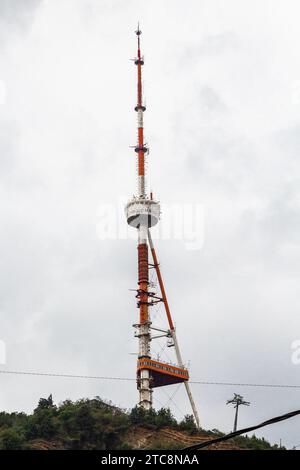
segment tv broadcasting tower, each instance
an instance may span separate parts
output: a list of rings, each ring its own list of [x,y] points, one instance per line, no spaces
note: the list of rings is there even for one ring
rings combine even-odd
[[[144,141],[143,115],[147,107],[143,104],[142,85],[142,67],[145,61],[141,53],[140,40],[141,32],[139,25],[136,32],[137,38],[137,56],[134,61],[137,68],[137,104],[135,108],[137,115],[138,136],[135,151],[137,155],[138,184],[137,195],[126,204],[125,211],[128,224],[138,230],[138,286],[136,290],[137,305],[139,310],[139,322],[134,325],[139,342],[137,369],[137,385],[139,392],[139,405],[145,409],[150,409],[152,405],[152,392],[154,388],[179,383],[184,383],[191,405],[197,427],[200,427],[198,415],[188,382],[189,378],[188,370],[183,363],[170,310],[156,253],[149,229],[158,223],[160,216],[160,207],[159,202],[154,200],[151,192],[149,197],[146,192],[145,159],[148,149]],[[151,341],[165,336],[169,341],[168,346],[174,347],[178,365],[168,363],[153,359],[151,355]],[[158,328],[152,325],[150,313],[150,308],[160,302],[164,304],[168,325],[167,329]],[[155,269],[160,291],[160,296],[154,292],[149,281],[149,272],[151,268]],[[149,263],[149,253],[148,244],[151,250],[152,263]]]

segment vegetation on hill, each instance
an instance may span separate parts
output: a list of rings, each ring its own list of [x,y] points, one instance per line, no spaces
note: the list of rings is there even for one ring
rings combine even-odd
[[[23,413],[0,413],[0,449],[99,449],[125,449],[136,448],[127,436],[133,429],[138,437],[139,430],[149,430],[154,434],[160,430],[167,429],[193,436],[198,434],[192,416],[187,415],[182,422],[177,422],[169,409],[162,408],[157,411],[153,409],[146,411],[138,407],[128,410],[123,410],[97,397],[93,399],[82,399],[75,402],[67,400],[58,405],[53,404],[52,394],[47,398],[40,398],[38,405],[30,415]],[[276,449],[263,439],[254,437],[238,437],[233,441],[242,448],[263,450]],[[153,440],[147,444],[147,437],[143,448],[161,447],[165,449],[180,448],[180,443],[175,444],[167,439],[156,445]],[[222,434],[218,431],[206,431],[202,430],[200,435],[217,437]]]

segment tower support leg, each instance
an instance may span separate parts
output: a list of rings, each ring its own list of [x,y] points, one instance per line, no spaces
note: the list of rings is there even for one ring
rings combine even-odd
[[[199,417],[195,403],[192,394],[190,386],[187,380],[184,383],[185,387],[190,403],[193,413],[197,428],[200,429],[200,422]],[[175,328],[172,332],[171,330],[172,337],[174,344],[176,354],[178,363],[180,367],[183,367],[183,363],[181,354],[178,343]]]
[[[168,303],[163,281],[161,274],[157,257],[155,249],[153,243],[151,234],[148,228],[148,238],[152,256],[153,262],[156,272],[160,288],[161,293],[165,308],[172,337],[174,344],[177,360],[180,367],[183,367],[183,363],[181,354],[179,346],[177,339],[176,333]],[[198,429],[200,428],[200,422],[199,417],[195,403],[192,394],[189,383],[186,380],[184,383],[185,387],[191,406],[195,421]]]

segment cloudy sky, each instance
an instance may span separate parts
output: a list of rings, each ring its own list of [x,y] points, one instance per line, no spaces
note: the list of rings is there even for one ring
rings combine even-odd
[[[238,0],[165,1],[73,0],[0,0],[0,186],[1,262],[0,279],[1,339],[6,345],[6,362],[0,370],[24,370],[110,376],[134,377],[136,344],[131,326],[137,319],[134,295],[128,289],[136,287],[136,243],[133,239],[101,239],[99,232],[103,207],[111,207],[114,214],[122,201],[133,194],[136,185],[134,144],[136,136],[135,94],[136,69],[132,62],[136,47],[134,32],[138,19],[143,29],[142,42],[145,58],[144,81],[147,110],[145,115],[146,139],[150,146],[148,161],[149,186],[165,205],[201,205],[204,209],[204,244],[200,250],[189,250],[184,240],[156,240],[158,252],[184,357],[189,362],[192,380],[299,384],[300,365],[293,364],[291,343],[300,339],[299,314],[300,232],[300,104],[299,5],[296,1]],[[32,411],[40,397],[53,393],[55,402],[98,395],[126,408],[137,402],[135,383],[0,375],[0,408],[4,410]],[[234,410],[224,404],[236,391],[252,403],[240,413],[241,427],[299,408],[299,390],[193,385],[193,390],[203,427],[231,430]],[[299,418],[256,432],[275,442],[281,441],[290,447],[299,443]],[[179,389],[172,409],[178,418],[190,411],[184,391]],[[155,391],[156,407],[169,402],[164,390]],[[163,321],[162,308],[156,319]],[[122,230],[125,219],[117,220]],[[168,395],[177,390],[169,387]]]

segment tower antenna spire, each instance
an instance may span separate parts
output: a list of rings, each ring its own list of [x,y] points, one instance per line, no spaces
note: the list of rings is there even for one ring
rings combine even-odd
[[[142,67],[144,63],[144,59],[141,53],[141,47],[140,40],[141,32],[139,22],[136,32],[137,38],[137,55],[134,61],[137,68],[137,103],[135,107],[137,114],[137,142],[135,149],[137,156],[137,172],[138,180],[137,195],[126,204],[125,210],[128,224],[138,230],[138,279],[136,292],[137,306],[139,310],[139,321],[134,325],[139,343],[137,369],[137,386],[139,393],[139,405],[145,409],[150,409],[152,405],[152,392],[154,388],[179,383],[184,383],[191,404],[197,427],[199,427],[199,420],[197,412],[188,383],[189,377],[188,371],[183,363],[165,290],[151,235],[150,229],[159,222],[160,214],[160,205],[153,197],[152,191],[148,197],[146,190],[145,159],[148,149],[144,141],[144,132],[143,117],[146,107],[143,102],[142,85]],[[164,362],[152,358],[151,351],[151,342],[157,338],[166,337],[167,345],[174,347],[178,365]],[[160,302],[164,303],[168,325],[166,329],[159,328],[152,325],[150,313],[151,307]],[[149,279],[149,268],[155,268],[160,290],[160,296],[153,292],[153,287]],[[149,244],[154,264],[149,264]],[[157,335],[153,335],[153,330]]]
[[[141,33],[139,22],[138,21],[138,25],[137,28],[136,33],[138,36],[141,35],[142,31]]]

